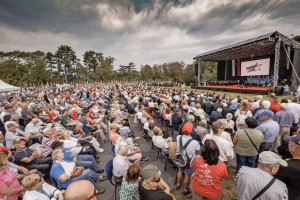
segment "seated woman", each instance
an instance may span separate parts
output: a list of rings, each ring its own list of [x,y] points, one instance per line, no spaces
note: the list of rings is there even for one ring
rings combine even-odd
[[[205,141],[205,142],[201,152],[201,156],[197,156],[191,161],[190,166],[194,171],[194,175],[191,182],[191,187],[193,195],[193,199],[222,199],[222,186],[221,179],[228,179],[228,174],[227,169],[225,164],[218,159],[219,155],[219,150],[214,140],[209,139]]]
[[[156,165],[146,165],[141,171],[141,175],[142,179],[139,184],[139,191],[140,199],[145,200],[161,199],[166,200],[175,200],[175,197],[171,194],[170,193],[170,189],[169,187],[162,178],[162,176],[161,172]]]
[[[105,191],[104,189],[100,189],[100,187],[97,181],[103,181],[103,177],[101,176],[97,173],[89,169],[85,169],[85,170],[81,167],[75,167],[75,163],[73,162],[68,162],[64,161],[64,154],[62,150],[60,149],[55,149],[52,153],[53,164],[50,171],[50,175],[60,188],[67,188],[71,183],[76,181],[79,180],[87,180],[91,182],[97,190],[97,193],[104,193]]]
[[[139,182],[141,178],[140,179],[140,174],[141,170],[139,165],[135,164],[128,168],[127,172],[123,178],[120,194],[120,200],[138,200],[140,199],[138,187]]]
[[[22,181],[22,185],[23,187],[26,191],[23,197],[23,200],[61,200],[65,199],[63,197],[64,191],[61,191],[45,182],[43,178],[42,178],[37,174],[31,174],[26,176],[25,176]]]
[[[0,153],[0,199],[15,200],[17,200],[20,193],[24,191],[23,187],[19,184],[16,174],[8,168],[7,163],[8,165],[8,158],[6,154],[4,153]]]
[[[116,141],[120,136],[118,132],[119,130],[119,124],[115,123],[112,123],[110,127],[111,131],[110,132],[110,139],[113,144],[116,142]]]
[[[31,170],[29,170],[26,168],[15,164],[11,162],[8,162],[7,165],[8,169],[15,173],[17,177],[18,180],[22,179],[24,176],[35,173],[39,172],[35,169]],[[1,146],[0,147],[0,153],[5,154],[7,157],[9,161],[10,157],[11,159],[12,153],[8,148]]]

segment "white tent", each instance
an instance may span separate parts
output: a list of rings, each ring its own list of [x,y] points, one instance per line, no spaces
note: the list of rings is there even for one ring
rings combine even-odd
[[[21,90],[20,89],[20,87],[13,86],[9,84],[4,82],[5,81],[0,80],[0,92],[11,91]]]

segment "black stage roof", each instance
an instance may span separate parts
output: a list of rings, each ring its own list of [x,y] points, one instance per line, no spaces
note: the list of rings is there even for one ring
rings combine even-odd
[[[283,45],[287,45],[291,46],[291,50],[295,48],[300,49],[300,43],[299,43],[276,31],[271,33],[265,34],[258,37],[247,40],[231,45],[214,50],[204,53],[198,55],[193,58],[194,60],[209,61],[222,61],[238,59],[247,59],[275,54],[275,47],[276,41],[280,36]]]

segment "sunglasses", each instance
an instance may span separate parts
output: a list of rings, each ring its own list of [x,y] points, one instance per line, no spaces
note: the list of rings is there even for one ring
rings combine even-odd
[[[90,200],[96,196],[97,194],[97,192],[95,188],[94,191],[93,195],[86,199],[86,200]]]

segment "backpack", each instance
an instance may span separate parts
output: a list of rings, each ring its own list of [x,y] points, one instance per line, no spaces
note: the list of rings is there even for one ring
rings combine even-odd
[[[186,152],[186,149],[193,139],[191,138],[186,142],[184,146],[183,147],[182,138],[183,137],[182,135],[179,139],[179,150],[180,151],[176,152],[175,157],[175,162],[177,166],[182,168],[186,167],[190,164],[191,158],[190,159]]]
[[[239,114],[240,113],[237,118],[236,120],[236,124],[245,124],[245,119],[249,116],[246,114],[250,111],[243,111],[239,110]]]

